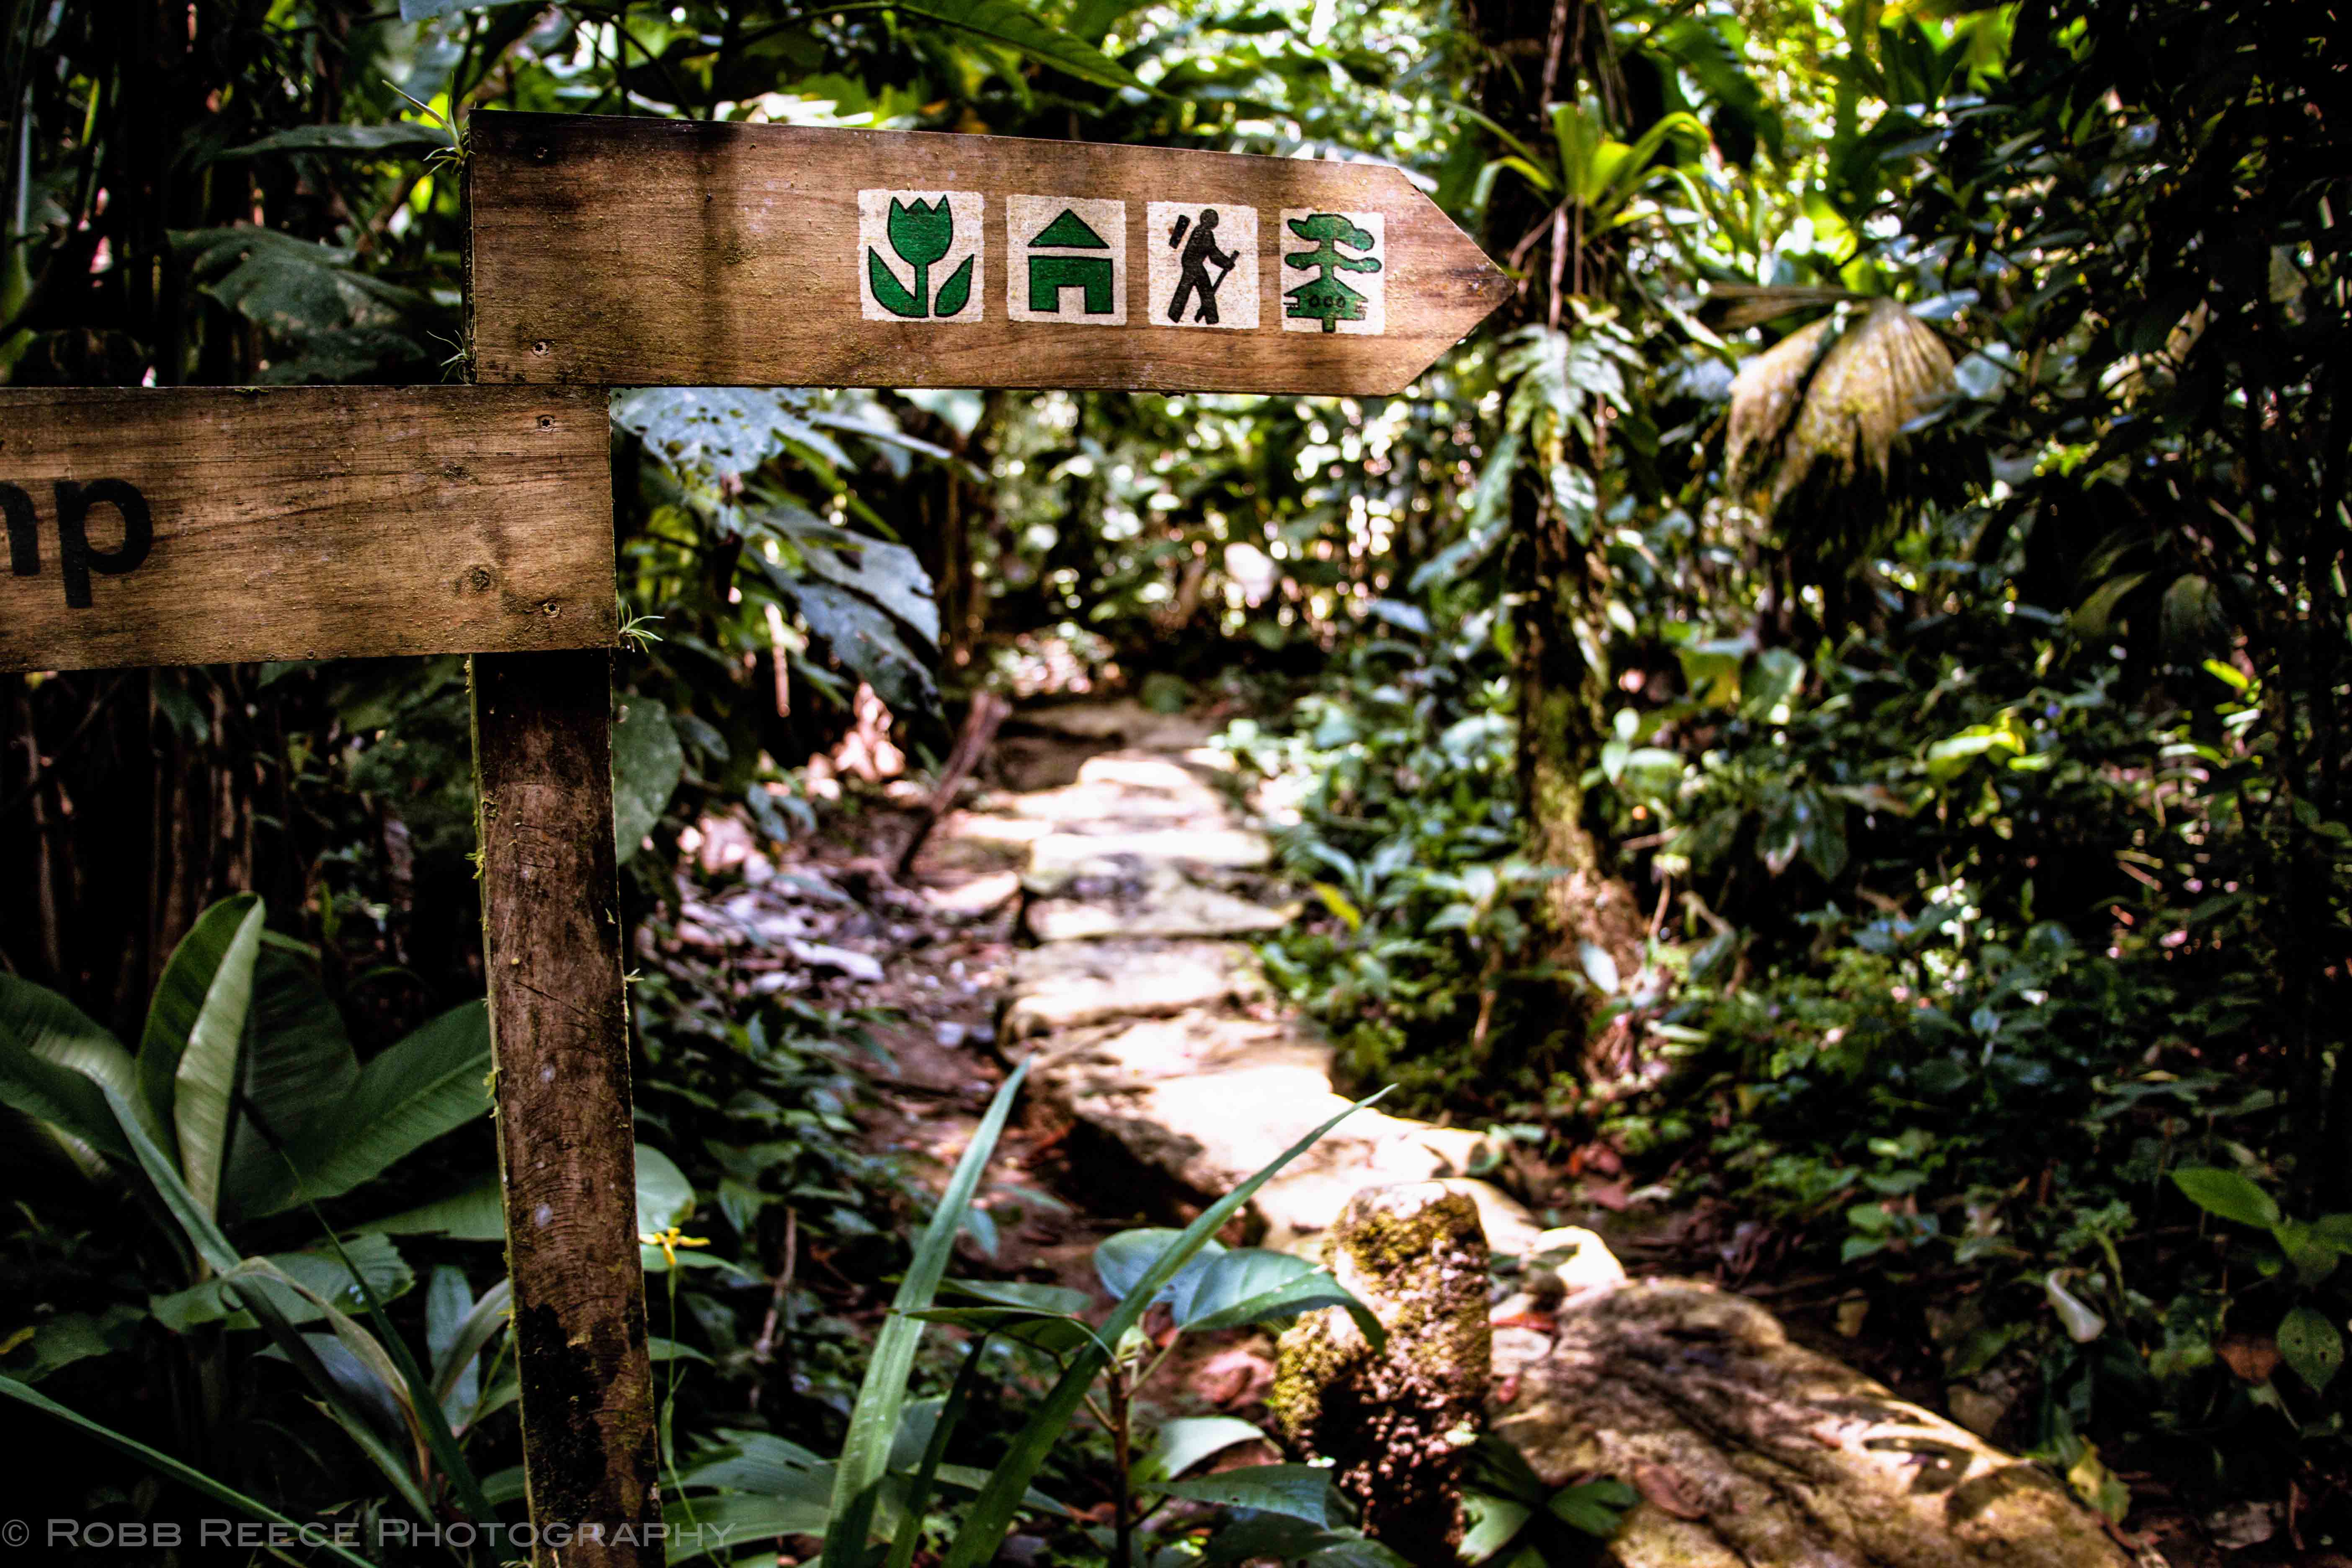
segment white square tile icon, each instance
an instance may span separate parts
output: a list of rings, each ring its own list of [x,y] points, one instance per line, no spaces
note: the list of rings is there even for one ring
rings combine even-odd
[[[1384,331],[1385,281],[1389,262],[1384,245],[1384,218],[1378,213],[1284,209],[1277,240],[1282,264],[1276,288],[1282,300],[1284,331],[1377,335]]]
[[[1260,322],[1260,282],[1257,210],[1248,205],[1206,203],[1153,202],[1147,205],[1148,324],[1243,330],[1255,330]]]
[[[1014,321],[1123,325],[1128,318],[1126,204],[1122,200],[1014,195],[1005,197],[1007,316]]]
[[[878,321],[975,321],[985,316],[982,245],[983,196],[976,192],[867,189],[858,192],[859,239],[856,264],[863,318]]]

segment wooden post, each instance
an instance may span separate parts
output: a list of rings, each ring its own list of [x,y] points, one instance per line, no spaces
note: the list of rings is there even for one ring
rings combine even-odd
[[[530,1515],[538,1534],[532,1560],[546,1568],[659,1565],[665,1553],[646,1528],[660,1520],[654,1407],[635,1201],[634,1139],[611,781],[611,653],[606,649],[475,656],[471,674],[484,937],[496,1069],[496,1103]]]

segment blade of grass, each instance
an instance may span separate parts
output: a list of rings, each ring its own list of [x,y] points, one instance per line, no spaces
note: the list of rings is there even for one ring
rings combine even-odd
[[[15,1379],[0,1375],[0,1394],[65,1422],[222,1504],[266,1522],[289,1526],[299,1533],[306,1527],[267,1505],[217,1481],[181,1461],[53,1401]],[[320,1538],[303,1542],[355,1568],[374,1568],[368,1561],[334,1543],[313,1526],[310,1532]]]
[[[995,1470],[971,1509],[941,1564],[941,1568],[981,1568],[993,1560],[1005,1538],[1032,1479],[1070,1423],[1108,1356],[1092,1344],[1079,1351]],[[1270,1179],[1348,1116],[1375,1102],[1388,1092],[1385,1088],[1327,1121],[1195,1219],[1126,1296],[1097,1331],[1099,1343],[1114,1344],[1140,1320],[1158,1293],[1189,1260]]]
[[[824,1537],[821,1568],[861,1568],[905,1399],[918,1343],[926,1325],[909,1315],[929,1309],[951,1256],[961,1223],[1027,1073],[1030,1062],[1024,1061],[1003,1085],[950,1178],[939,1206],[916,1249],[889,1315],[879,1331],[837,1464],[830,1520]]]
[[[976,1385],[982,1355],[990,1340],[984,1332],[975,1340],[943,1405],[910,1487],[905,1510],[884,1568],[909,1568],[921,1535],[924,1512],[950,1436],[961,1417],[972,1387]]]

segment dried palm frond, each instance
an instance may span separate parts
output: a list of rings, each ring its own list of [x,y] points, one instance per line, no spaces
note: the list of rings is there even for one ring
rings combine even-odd
[[[1776,508],[1824,458],[1836,464],[1839,483],[1852,479],[1864,462],[1884,479],[1895,439],[1905,425],[1929,408],[1949,384],[1955,363],[1937,334],[1896,300],[1874,300],[1857,323],[1845,309],[1808,326],[1743,364],[1731,387],[1728,463],[1735,475],[1759,486],[1769,469],[1769,501]]]
[[[1706,289],[1708,302],[1727,301],[1719,324],[1724,331],[1742,331],[1805,307],[1854,302],[1865,298],[1843,288],[1798,285],[1752,285],[1713,283]]]

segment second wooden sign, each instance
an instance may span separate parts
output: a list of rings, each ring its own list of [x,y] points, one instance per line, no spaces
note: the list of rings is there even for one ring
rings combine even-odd
[[[606,404],[601,391],[450,386],[252,389],[0,389],[0,521],[5,521],[7,570],[0,574],[0,671],[611,646],[616,627]]]

